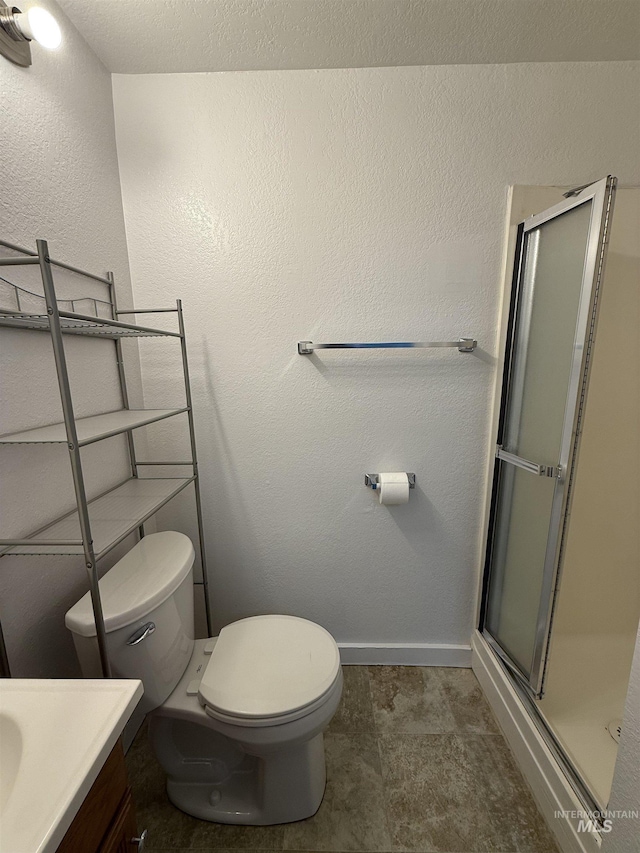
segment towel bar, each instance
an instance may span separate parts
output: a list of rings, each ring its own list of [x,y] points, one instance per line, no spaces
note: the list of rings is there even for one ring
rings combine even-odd
[[[477,345],[477,341],[470,338],[460,338],[456,341],[442,342],[382,342],[360,343],[314,343],[310,341],[298,341],[297,350],[300,355],[307,355],[321,349],[383,349],[438,348],[457,348],[459,352],[473,352]]]

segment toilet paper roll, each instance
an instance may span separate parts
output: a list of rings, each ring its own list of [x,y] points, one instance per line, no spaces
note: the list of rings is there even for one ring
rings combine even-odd
[[[378,487],[379,499],[379,503],[383,505],[397,505],[407,503],[409,499],[409,480],[406,472],[388,472],[379,474],[379,483]]]

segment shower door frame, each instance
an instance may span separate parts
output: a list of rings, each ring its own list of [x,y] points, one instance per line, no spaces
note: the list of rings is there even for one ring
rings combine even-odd
[[[533,698],[542,698],[552,623],[560,572],[585,401],[586,397],[602,279],[616,184],[616,177],[608,176],[548,209],[521,222],[518,227],[515,251],[499,418],[480,613],[479,629],[490,646]],[[589,201],[592,205],[574,338],[573,353],[564,416],[559,457],[556,473],[535,632],[535,641],[529,673],[525,673],[490,632],[486,624],[492,561],[495,548],[500,475],[503,465],[513,464],[510,460],[499,457],[505,432],[508,404],[514,389],[514,353],[519,317],[524,314],[522,300],[524,273],[525,247],[528,234],[547,222]],[[525,330],[524,349],[528,341],[528,324]]]

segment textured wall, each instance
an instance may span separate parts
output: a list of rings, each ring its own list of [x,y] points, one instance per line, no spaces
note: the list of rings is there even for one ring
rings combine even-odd
[[[626,817],[613,818],[612,835],[603,839],[602,853],[624,853],[638,849],[638,819],[637,815],[640,811],[640,629],[637,636],[636,645],[625,709],[623,728],[614,777],[611,798],[607,808],[613,811],[627,812]],[[635,811],[635,818],[627,814]]]
[[[217,625],[251,613],[278,610],[318,619],[343,642],[467,644],[472,626],[493,381],[504,216],[508,184],[580,184],[613,171],[625,183],[639,180],[638,162],[629,120],[638,128],[637,63],[577,64],[551,64],[114,77],[117,138],[130,255],[137,304],[165,302],[179,294],[185,301],[202,473],[213,607]],[[296,340],[450,339],[468,333],[478,338],[480,350],[472,356],[448,351],[295,354]],[[381,508],[361,482],[365,471],[415,470],[419,485],[408,506]],[[143,359],[151,406],[175,393],[159,351]],[[165,424],[163,453],[173,452],[171,426]],[[169,523],[185,524],[173,504]]]
[[[3,154],[3,176],[0,213],[1,238],[33,249],[38,236],[49,240],[52,256],[98,273],[113,269],[123,303],[130,299],[128,264],[114,137],[112,98],[109,75],[55,4],[44,2],[61,24],[64,42],[55,53],[32,46],[33,65],[27,70],[0,59],[0,86],[2,93],[1,147]],[[0,612],[14,674],[33,677],[78,675],[71,639],[63,624],[64,612],[87,588],[83,559],[6,557],[0,560]],[[0,447],[2,536],[22,536],[75,506],[66,447],[5,447]],[[49,337],[39,332],[17,332],[0,329],[3,368],[0,433],[49,423],[62,419]],[[67,351],[79,416],[118,408],[120,404],[112,342],[66,337]],[[83,450],[91,496],[120,481],[128,474],[122,438],[114,438]],[[67,275],[55,277],[63,296],[89,295],[104,297],[102,286]],[[3,267],[1,276],[41,293],[41,285],[35,268]]]

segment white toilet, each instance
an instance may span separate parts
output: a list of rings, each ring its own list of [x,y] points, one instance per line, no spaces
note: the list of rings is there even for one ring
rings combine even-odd
[[[343,687],[338,647],[330,634],[320,626],[303,618],[281,615],[252,616],[224,627],[217,638],[195,641],[192,581],[194,551],[190,539],[177,531],[147,535],[101,579],[100,586],[109,651],[114,677],[142,678],[145,690],[140,709],[150,715],[150,737],[157,757],[166,772],[168,797],[178,808],[201,819],[231,824],[264,825],[297,821],[313,815],[320,806],[326,784],[323,733],[337,709]],[[85,677],[93,677],[99,672],[95,624],[88,593],[65,614]]]

